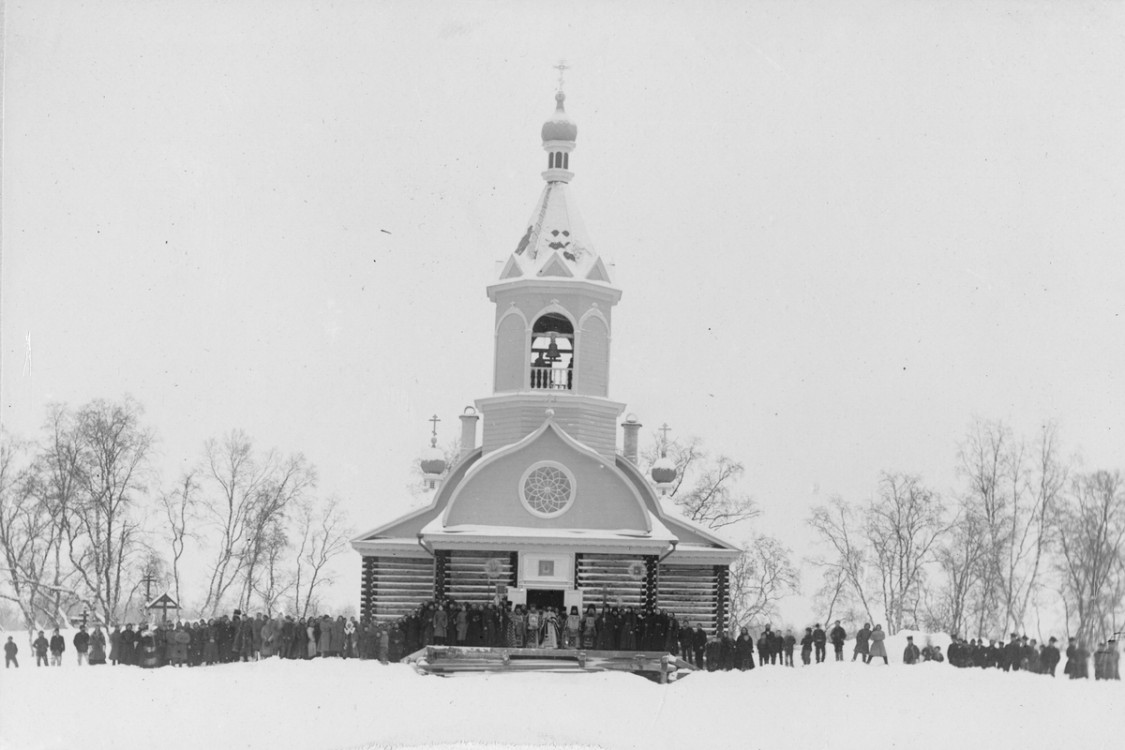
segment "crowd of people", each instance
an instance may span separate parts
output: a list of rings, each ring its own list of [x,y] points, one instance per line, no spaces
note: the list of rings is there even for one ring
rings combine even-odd
[[[233,614],[205,620],[171,622],[116,625],[107,633],[97,624],[90,633],[86,626],[80,626],[72,641],[78,665],[118,664],[147,667],[170,666],[182,667],[255,660],[276,656],[293,659],[309,659],[319,656],[360,657],[361,637],[368,647],[374,635],[374,628],[358,623],[355,618],[333,617],[326,615],[303,618],[244,614],[236,609]],[[67,649],[66,641],[55,628],[49,640],[41,630],[31,644],[38,666],[59,666]],[[7,665],[18,667],[18,648],[10,635],[5,648]]]
[[[1007,644],[992,638],[987,643],[982,639],[965,640],[953,635],[948,651],[950,664],[960,668],[996,668],[1005,671],[1020,671],[1055,676],[1057,667],[1063,655],[1057,645],[1058,641],[1053,635],[1043,644],[1013,632]],[[1093,655],[1095,679],[1119,680],[1119,653],[1116,639],[1112,638],[1100,643]],[[1062,673],[1071,679],[1084,679],[1089,677],[1090,653],[1083,642],[1072,636],[1065,651],[1066,660]]]
[[[235,610],[232,615],[204,620],[118,626],[107,632],[95,624],[91,633],[82,625],[71,641],[79,665],[196,666],[271,658],[300,659],[327,657],[396,661],[428,645],[620,651],[662,651],[678,656],[695,668],[711,671],[755,669],[755,650],[760,665],[794,666],[794,653],[799,642],[790,629],[782,633],[766,625],[756,640],[745,626],[738,635],[709,633],[700,622],[681,621],[674,613],[626,606],[588,605],[583,610],[536,606],[464,603],[446,599],[425,602],[409,613],[390,621],[325,615],[307,617],[252,615]],[[1062,656],[1052,636],[1045,645],[1012,632],[1010,643],[952,637],[946,657],[938,645],[917,646],[909,635],[901,661],[907,665],[947,661],[956,668],[979,667],[1053,675]],[[825,662],[828,643],[832,643],[835,661],[843,661],[847,633],[838,619],[828,632],[819,623],[806,629],[800,643],[802,665]],[[869,664],[880,658],[889,665],[882,626],[866,623],[855,633],[852,659]],[[61,666],[67,643],[57,628],[48,639],[42,630],[31,643],[37,666]],[[1095,679],[1119,679],[1117,640],[1102,642],[1093,655]],[[1070,637],[1063,673],[1073,679],[1088,678],[1089,653],[1082,642]],[[6,667],[18,666],[18,646],[10,635],[5,646]]]

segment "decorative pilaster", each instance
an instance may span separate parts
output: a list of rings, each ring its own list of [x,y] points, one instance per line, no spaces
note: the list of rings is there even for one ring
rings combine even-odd
[[[450,552],[447,550],[435,550],[434,555],[434,599],[438,601],[443,601],[446,597],[446,593],[448,589],[447,581],[449,572],[449,564]]]
[[[510,563],[512,579],[512,583],[511,584],[513,588],[518,588],[520,579],[519,562],[519,553],[515,551],[510,553]]]
[[[658,557],[655,555],[646,555],[644,559],[646,573],[645,577],[644,590],[643,606],[646,617],[653,614],[657,605],[659,580],[658,567]]]
[[[375,588],[374,569],[376,562],[376,558],[367,556],[364,556],[361,563],[362,567],[362,576],[360,597],[362,618],[370,618],[374,615],[375,593]]]
[[[729,566],[715,566],[716,584],[716,634],[720,634],[726,631],[726,620],[729,601]]]

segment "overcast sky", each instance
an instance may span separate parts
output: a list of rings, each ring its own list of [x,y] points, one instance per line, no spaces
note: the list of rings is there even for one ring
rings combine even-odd
[[[747,464],[745,484],[766,512],[758,526],[806,554],[808,510],[835,493],[864,500],[883,469],[915,472],[952,498],[957,444],[973,417],[1004,419],[1030,437],[1044,420],[1057,420],[1065,447],[1092,468],[1125,468],[1125,5],[1118,3],[924,3],[570,2],[36,2],[5,3],[1,421],[13,433],[35,434],[48,402],[136,396],[161,437],[159,466],[168,485],[209,438],[239,426],[265,447],[304,452],[319,468],[321,491],[341,495],[358,530],[374,527],[408,508],[412,465],[427,444],[430,414],[441,415],[441,442],[454,440],[462,407],[491,392],[492,309],[484,290],[518,242],[542,185],[539,125],[552,113],[558,59],[567,60],[567,109],[580,128],[571,184],[596,250],[613,263],[624,295],[615,311],[610,392],[653,429],[661,422]],[[349,551],[334,600],[356,604],[359,557]]]

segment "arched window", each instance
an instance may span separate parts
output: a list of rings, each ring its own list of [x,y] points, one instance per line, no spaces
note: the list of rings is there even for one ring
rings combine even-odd
[[[549,154],[549,168],[553,169],[555,166],[555,152],[554,154],[553,152]]]
[[[564,316],[558,313],[547,313],[538,319],[533,326],[531,341],[530,364],[530,388],[535,389],[547,389],[570,390],[573,384],[574,342],[574,329],[570,321]]]
[[[569,156],[569,153],[564,153],[562,154],[563,158],[563,167],[564,169],[568,169]]]

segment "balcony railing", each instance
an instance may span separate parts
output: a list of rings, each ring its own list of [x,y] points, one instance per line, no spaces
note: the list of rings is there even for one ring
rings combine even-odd
[[[557,368],[537,366],[531,366],[530,371],[530,388],[537,390],[541,389],[548,390],[568,390],[572,389],[573,373],[572,368]]]

